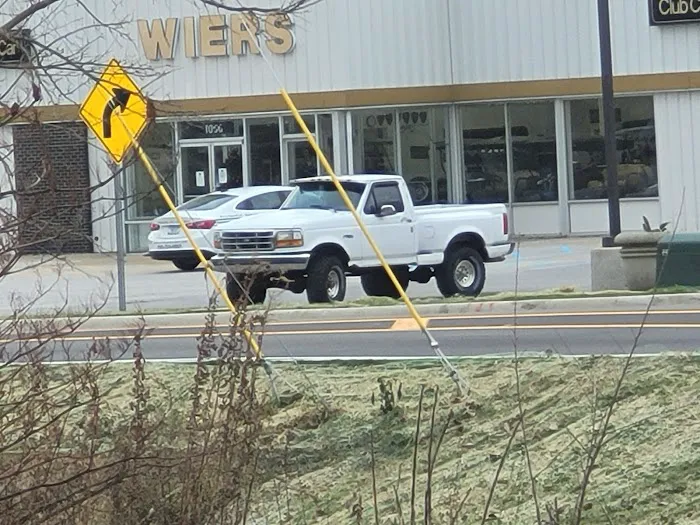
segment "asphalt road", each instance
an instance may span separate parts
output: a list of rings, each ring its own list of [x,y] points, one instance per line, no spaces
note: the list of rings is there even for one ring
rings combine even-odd
[[[434,317],[428,320],[428,327],[447,356],[481,356],[513,353],[515,333],[519,352],[550,352],[565,356],[578,355],[625,354],[630,351],[643,318],[643,312],[549,313],[520,314],[515,325],[512,315],[483,314]],[[434,355],[424,336],[411,320],[402,318],[349,321],[317,321],[268,324],[263,341],[263,349],[266,356],[272,358],[356,358],[363,357],[402,358],[429,357]],[[692,351],[697,349],[700,324],[700,310],[673,310],[653,313],[648,317],[636,353],[645,354],[672,351]],[[199,326],[152,327],[142,344],[146,359],[194,359]],[[63,360],[63,347],[70,346],[72,359],[80,359],[85,350],[97,340],[128,340],[128,331],[106,329],[77,331],[58,343],[60,350],[53,359]]]

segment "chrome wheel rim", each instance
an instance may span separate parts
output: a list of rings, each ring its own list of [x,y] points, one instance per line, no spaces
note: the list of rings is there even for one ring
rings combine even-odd
[[[473,285],[476,279],[476,269],[473,263],[467,260],[461,260],[455,268],[454,275],[455,281],[458,286],[465,289]]]
[[[340,276],[337,270],[333,269],[329,273],[326,285],[327,285],[327,291],[329,298],[333,300],[338,296],[340,289],[340,283],[341,281]]]

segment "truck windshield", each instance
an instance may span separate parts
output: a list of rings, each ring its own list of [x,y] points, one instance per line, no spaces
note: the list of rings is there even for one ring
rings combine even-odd
[[[315,182],[305,182],[298,185],[298,189],[283,208],[290,209],[301,209],[308,208],[327,209],[339,211],[347,211],[347,208],[340,194],[336,189],[332,181],[317,181]],[[354,208],[356,209],[364,190],[365,185],[361,183],[349,182],[345,182],[341,184],[349,196]]]

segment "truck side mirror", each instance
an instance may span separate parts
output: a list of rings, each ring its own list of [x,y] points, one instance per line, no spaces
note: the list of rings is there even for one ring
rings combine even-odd
[[[385,217],[394,215],[397,213],[396,209],[393,205],[389,204],[384,204],[386,205],[382,205],[380,210],[377,215],[380,217]]]

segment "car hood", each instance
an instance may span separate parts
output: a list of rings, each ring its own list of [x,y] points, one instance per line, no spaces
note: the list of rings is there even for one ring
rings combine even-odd
[[[335,222],[344,223],[353,217],[347,212],[341,211],[314,209],[281,209],[277,210],[271,210],[263,214],[247,216],[231,221],[217,225],[214,229],[218,231],[251,229],[266,230],[288,229],[299,228],[308,230],[317,227],[325,227],[332,226]]]

